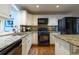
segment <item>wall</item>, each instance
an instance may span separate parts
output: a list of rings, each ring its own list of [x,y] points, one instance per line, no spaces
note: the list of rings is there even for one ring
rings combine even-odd
[[[18,19],[18,15],[17,15],[19,11],[18,11],[14,8],[12,6],[10,13],[11,17],[5,20],[4,21],[4,29],[3,27],[4,30],[2,31],[8,32],[12,32],[14,30],[12,30],[14,26],[17,26],[18,24],[17,19],[18,21],[17,17]],[[6,22],[9,21],[11,22],[12,20],[13,24],[12,26],[8,25],[10,23]],[[7,24],[8,26],[5,25]]]
[[[8,18],[8,19],[4,19],[0,17],[0,33],[1,33],[0,35],[5,35],[6,34],[12,33],[13,31],[12,31],[13,27],[7,27],[5,26],[5,22],[6,20],[12,20],[14,23],[13,23],[13,26],[18,25],[17,19],[18,20],[18,17],[17,16],[18,16],[19,9],[17,8],[17,9],[14,7],[15,5],[11,5],[11,8],[10,8],[10,13],[12,15],[11,18]],[[11,19],[12,18],[12,19]]]

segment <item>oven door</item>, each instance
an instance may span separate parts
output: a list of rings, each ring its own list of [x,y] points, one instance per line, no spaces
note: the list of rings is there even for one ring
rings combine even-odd
[[[50,41],[48,40],[50,39],[49,36],[49,32],[41,32],[41,30],[38,34],[38,45],[49,45]]]

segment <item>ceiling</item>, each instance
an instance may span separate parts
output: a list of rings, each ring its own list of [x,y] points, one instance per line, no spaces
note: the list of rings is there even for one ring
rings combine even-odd
[[[79,4],[17,4],[16,6],[20,7],[22,9],[26,10],[30,13],[35,14],[65,14],[74,12],[79,10]],[[36,8],[36,5],[39,5],[39,8]],[[56,8],[57,5],[61,6],[58,8]]]

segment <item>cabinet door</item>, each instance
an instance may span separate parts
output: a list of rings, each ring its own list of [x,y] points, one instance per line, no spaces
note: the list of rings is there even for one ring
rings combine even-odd
[[[38,23],[38,18],[36,16],[32,16],[33,18],[32,17],[33,21],[32,19],[33,25],[36,25],[37,27]]]
[[[55,39],[53,35],[51,33],[50,35],[50,44],[55,44]]]
[[[53,17],[49,17],[48,24],[50,26],[56,25],[54,26],[58,25],[58,19]]]
[[[27,55],[27,40],[24,36],[24,38],[22,38],[22,55]]]
[[[32,43],[34,44],[38,44],[38,33],[36,32],[34,32],[33,35]]]
[[[58,19],[58,31],[60,31],[61,32],[63,28],[62,23],[63,23],[61,18],[59,21]]]
[[[27,16],[27,12],[25,10],[21,10],[23,11],[20,11],[19,15],[20,25],[26,25],[27,23],[27,19],[28,21]]]
[[[22,53],[23,55],[27,55],[31,47],[32,43],[32,35],[30,34],[28,35],[22,39]]]
[[[32,19],[32,15],[28,13],[27,16],[27,25],[32,25],[33,20]]]
[[[27,37],[27,52],[28,54],[31,47],[32,43],[32,37],[30,33]]]
[[[55,45],[55,54],[58,55],[70,55],[70,51],[71,53],[70,48],[70,44],[67,42],[63,40],[56,38]]]

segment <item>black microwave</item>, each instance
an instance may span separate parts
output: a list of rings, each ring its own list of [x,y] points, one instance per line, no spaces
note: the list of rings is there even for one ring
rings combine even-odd
[[[48,24],[48,18],[38,18],[38,24]]]

